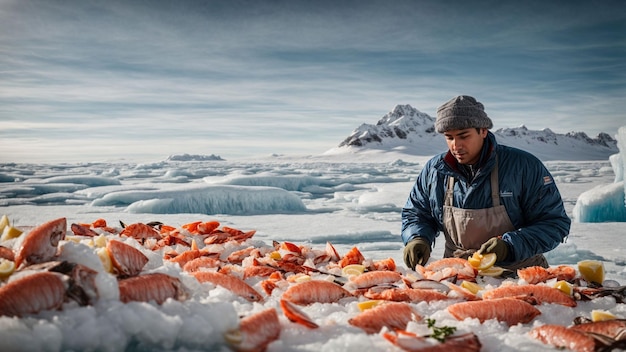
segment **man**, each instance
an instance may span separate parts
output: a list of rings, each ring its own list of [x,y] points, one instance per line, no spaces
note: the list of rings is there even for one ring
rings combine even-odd
[[[551,175],[540,160],[525,151],[497,144],[495,137],[489,130],[493,125],[482,104],[469,96],[457,96],[438,108],[435,125],[437,132],[444,134],[449,150],[432,158],[423,167],[402,211],[402,238],[405,245],[404,260],[407,267],[414,269],[416,265],[424,265],[429,259],[434,240],[440,231],[444,233],[445,241],[444,257],[468,257],[475,252],[496,254],[498,265],[511,270],[536,265],[547,267],[548,263],[543,254],[557,247],[569,233],[571,221],[566,214],[560,194]]]

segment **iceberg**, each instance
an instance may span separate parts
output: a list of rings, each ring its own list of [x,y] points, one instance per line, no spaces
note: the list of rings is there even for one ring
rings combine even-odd
[[[91,206],[105,206],[126,207],[125,211],[131,213],[173,214],[182,213],[217,214],[240,215],[283,214],[303,213],[307,211],[306,207],[298,196],[283,189],[271,187],[263,187],[199,185],[188,185],[167,190],[131,190],[111,192],[92,202]]]
[[[601,185],[580,194],[574,207],[573,212],[573,216],[577,222],[626,222],[626,184],[623,179],[626,173],[626,126],[623,126],[618,129],[617,137],[619,153],[610,156],[609,160],[616,176],[613,184]]]

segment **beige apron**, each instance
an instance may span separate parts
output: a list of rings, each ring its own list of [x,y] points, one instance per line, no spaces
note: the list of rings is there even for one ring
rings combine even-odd
[[[479,249],[482,244],[492,237],[496,237],[515,229],[504,206],[500,204],[497,161],[491,175],[491,195],[493,204],[493,208],[475,209],[465,209],[453,207],[453,193],[455,178],[449,176],[443,211],[443,220],[444,234],[446,239],[444,257],[452,257],[457,250],[466,252]],[[548,267],[547,261],[541,253],[525,260],[502,267],[512,270],[524,267],[538,265]]]

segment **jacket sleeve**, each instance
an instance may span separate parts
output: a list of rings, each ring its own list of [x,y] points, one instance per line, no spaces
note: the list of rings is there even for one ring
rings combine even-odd
[[[430,164],[432,163],[427,163],[420,173],[417,180],[410,193],[406,203],[401,212],[402,218],[402,227],[401,236],[405,246],[412,238],[419,237],[425,238],[432,245],[438,232],[438,227],[436,219],[433,216],[430,199],[435,187],[431,181],[432,174]]]
[[[520,195],[521,217],[522,223],[517,230],[509,232],[503,235],[503,239],[508,242],[513,250],[514,258],[508,258],[516,261],[520,261],[535,255],[547,252],[555,248],[566,239],[569,233],[571,222],[565,211],[561,195],[551,174],[540,161],[536,160],[535,165],[522,165],[521,173],[522,187],[523,191]]]

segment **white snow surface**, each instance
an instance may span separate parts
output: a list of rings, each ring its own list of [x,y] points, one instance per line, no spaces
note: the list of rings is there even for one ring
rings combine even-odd
[[[400,210],[422,166],[429,156],[409,156],[392,151],[368,151],[302,157],[269,155],[266,159],[227,161],[165,161],[157,163],[0,164],[0,214],[6,214],[14,226],[27,228],[64,216],[69,223],[88,223],[102,217],[111,226],[120,226],[119,221],[126,223],[158,221],[177,227],[193,221],[218,220],[222,225],[257,231],[254,237],[238,247],[224,248],[225,254],[249,246],[271,246],[273,241],[286,241],[323,250],[327,241],[333,243],[341,256],[355,245],[369,261],[393,258],[402,274],[410,273],[403,264],[400,234]],[[146,271],[164,272],[179,277],[193,294],[183,302],[169,300],[162,305],[135,302],[126,304],[119,302],[115,278],[105,272],[90,247],[68,241],[63,244],[63,258],[90,266],[100,272],[97,282],[100,298],[94,306],[80,307],[68,303],[59,311],[47,311],[23,318],[0,317],[0,350],[23,351],[99,350],[104,351],[229,351],[223,333],[237,327],[239,318],[273,306],[278,310],[281,327],[280,338],[267,346],[269,351],[400,351],[378,334],[368,335],[346,322],[359,313],[356,303],[364,298],[347,298],[332,304],[316,303],[301,309],[321,326],[313,330],[291,322],[282,314],[278,303],[281,291],[277,290],[262,303],[251,303],[223,288],[197,282],[174,265],[163,260],[161,254],[142,250],[151,258]],[[533,327],[545,324],[569,325],[576,316],[588,317],[593,309],[607,310],[620,318],[626,318],[626,304],[617,304],[614,299],[607,297],[580,303],[574,309],[546,303],[537,307],[543,313],[530,323],[509,327],[496,321],[456,320],[445,310],[449,302],[411,304],[424,316],[435,319],[438,324],[456,327],[459,333],[472,331],[478,335],[484,351],[534,351],[551,349],[526,334]],[[623,245],[626,232],[623,222],[584,223],[573,222],[568,241],[546,255],[551,265],[565,264],[575,266],[579,260],[596,259],[604,263],[607,278],[623,285],[626,280],[626,256]],[[614,183],[616,175],[609,160],[545,161],[555,178],[570,217],[579,196],[600,186]],[[431,260],[442,258],[443,239],[439,236]],[[423,322],[411,322],[407,329],[416,332],[424,330]],[[484,286],[501,284],[488,278],[478,282]],[[260,292],[259,280],[250,279],[249,283]],[[127,243],[140,247],[133,239]]]

